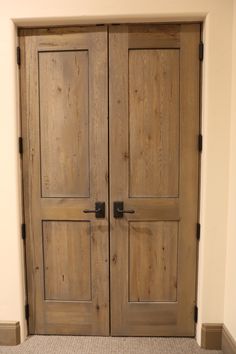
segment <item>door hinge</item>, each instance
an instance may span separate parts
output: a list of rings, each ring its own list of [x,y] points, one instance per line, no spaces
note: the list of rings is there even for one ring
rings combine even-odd
[[[202,41],[199,43],[199,60],[202,61],[203,61],[204,55],[204,45]]]
[[[21,235],[23,240],[27,239],[26,238],[26,226],[24,222],[21,226]]]
[[[19,149],[19,153],[22,154],[23,154],[23,138],[21,137],[20,136],[18,141]]]
[[[25,307],[25,319],[28,320],[29,318],[29,304],[26,304]]]
[[[198,242],[200,239],[201,228],[201,224],[199,223],[197,223],[196,234]]]
[[[203,146],[203,136],[200,134],[199,133],[198,140],[198,148],[199,152],[202,152]]]
[[[19,46],[18,45],[16,53],[17,59],[17,65],[20,66],[21,64],[21,51]]]
[[[198,321],[198,308],[195,304],[194,311],[194,320],[196,324]]]

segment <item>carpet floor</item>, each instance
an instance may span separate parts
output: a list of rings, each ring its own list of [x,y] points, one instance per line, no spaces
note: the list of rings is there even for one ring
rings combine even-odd
[[[204,350],[199,347],[194,339],[184,338],[147,338],[141,337],[137,338],[131,337],[88,337],[54,336],[30,336],[25,342],[18,346],[10,347],[0,346],[0,353],[3,354],[66,354],[145,354],[222,354],[222,351],[212,351]]]

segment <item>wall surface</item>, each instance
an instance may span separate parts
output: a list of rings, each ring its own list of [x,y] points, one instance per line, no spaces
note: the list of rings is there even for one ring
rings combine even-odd
[[[21,208],[20,199],[19,157],[17,151],[17,137],[20,133],[18,121],[18,114],[17,69],[15,61],[15,53],[16,41],[15,24],[21,26],[32,25],[75,24],[84,23],[166,21],[204,20],[204,39],[206,46],[203,73],[203,120],[204,150],[202,156],[201,195],[200,218],[202,225],[202,231],[199,254],[199,269],[198,292],[199,318],[197,337],[200,341],[200,327],[202,322],[223,322],[224,316],[224,297],[228,194],[230,119],[232,39],[233,0],[148,0],[144,2],[140,0],[90,0],[86,1],[78,0],[45,0],[38,1],[25,0],[9,0],[1,4],[0,19],[0,158],[1,163],[0,204],[1,219],[0,232],[0,320],[20,320],[23,340],[26,334],[25,323],[23,318],[24,290],[22,244],[20,237]]]
[[[231,135],[230,158],[230,172],[229,195],[229,209],[228,230],[227,247],[226,270],[225,300],[225,305],[224,322],[226,326],[236,340],[236,157],[236,88],[236,1],[234,1],[233,41],[233,62],[234,64],[232,72],[232,89],[231,120]]]

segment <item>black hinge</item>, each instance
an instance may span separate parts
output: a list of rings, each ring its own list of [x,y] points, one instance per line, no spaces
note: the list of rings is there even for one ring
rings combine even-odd
[[[23,138],[21,137],[19,137],[18,146],[19,144],[19,153],[22,154],[23,154]]]
[[[200,134],[199,133],[198,140],[198,148],[199,152],[202,152],[203,144],[203,136]]]
[[[202,41],[199,43],[199,60],[202,61],[203,61],[204,55],[204,45]]]
[[[17,48],[17,54],[16,52],[17,58],[17,63],[20,67],[21,63],[21,51],[19,45]]]
[[[194,320],[196,324],[198,321],[198,308],[195,304],[194,311]]]
[[[25,319],[28,320],[29,318],[29,304],[26,304],[25,307]]]
[[[197,231],[196,229],[197,240],[200,240],[201,226],[201,224],[199,223],[197,223]]]
[[[23,240],[27,239],[26,238],[26,226],[24,222],[21,226],[21,235]]]

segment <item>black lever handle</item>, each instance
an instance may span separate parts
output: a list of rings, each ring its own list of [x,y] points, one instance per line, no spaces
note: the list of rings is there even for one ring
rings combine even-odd
[[[114,202],[114,204],[113,213],[115,218],[122,218],[124,213],[134,214],[136,212],[132,209],[124,210],[124,203],[122,202]]]
[[[96,218],[105,218],[105,202],[96,202],[95,205],[95,210],[85,209],[82,211],[85,213],[95,213]]]
[[[84,209],[83,212],[86,213],[98,213],[103,209],[99,208],[95,210]]]
[[[123,213],[128,213],[132,214],[136,212],[135,211],[131,209],[125,210],[119,208],[115,209],[118,211],[116,212]]]

